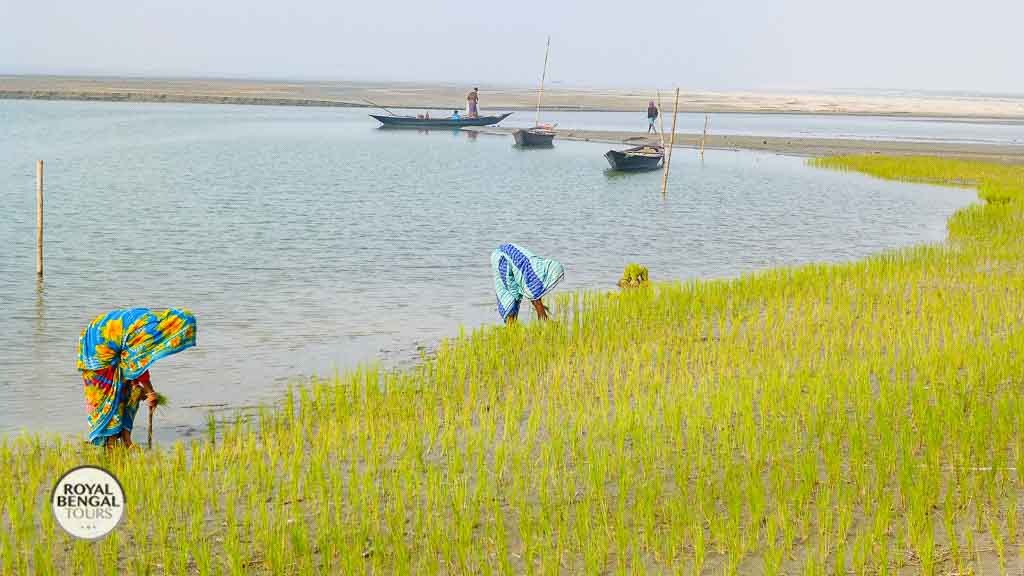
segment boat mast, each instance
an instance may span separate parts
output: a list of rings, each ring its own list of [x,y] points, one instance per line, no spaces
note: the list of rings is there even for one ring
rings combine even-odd
[[[538,98],[535,119],[535,126],[539,126],[539,116],[544,88],[544,84],[546,77],[546,73],[550,43],[550,36],[548,36],[546,45],[543,71],[540,85],[540,89],[538,94]]]

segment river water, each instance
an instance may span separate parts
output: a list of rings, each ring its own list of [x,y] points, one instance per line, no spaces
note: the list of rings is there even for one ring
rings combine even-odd
[[[708,132],[713,135],[856,139],[916,142],[951,142],[972,144],[1024,145],[1024,120],[990,120],[807,114],[768,114],[722,113],[708,115]],[[577,130],[624,131],[647,131],[646,110],[635,112],[543,112],[541,122],[556,124],[559,129]],[[677,133],[700,133],[704,130],[705,114],[679,113],[677,121]],[[528,127],[534,124],[535,114],[528,112],[516,112],[501,124],[508,127]],[[670,132],[672,119],[670,108],[662,110],[665,124],[665,130]]]
[[[75,360],[78,334],[92,317],[116,306],[188,307],[198,316],[198,348],[160,361],[152,370],[154,383],[173,403],[158,419],[157,439],[187,436],[201,429],[210,405],[243,406],[277,399],[290,380],[351,368],[361,362],[404,363],[460,328],[497,322],[488,255],[500,242],[513,241],[563,262],[568,273],[560,290],[613,287],[627,261],[647,264],[654,279],[723,277],[779,265],[855,259],[884,249],[944,239],[947,216],[977,198],[967,190],[897,183],[809,168],[802,159],[744,152],[709,151],[703,163],[692,150],[676,150],[668,195],[661,197],[661,173],[609,174],[603,155],[609,145],[565,141],[548,150],[514,150],[510,137],[461,133],[379,130],[364,110],[203,105],[0,101],[0,367],[0,434],[24,429],[84,435],[86,415]],[[35,274],[35,160],[46,160],[45,282],[38,284]]]

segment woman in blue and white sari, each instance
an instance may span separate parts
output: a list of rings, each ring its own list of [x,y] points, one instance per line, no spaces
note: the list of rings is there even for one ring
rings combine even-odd
[[[505,324],[511,324],[517,320],[521,300],[525,298],[531,302],[539,318],[543,320],[548,320],[547,310],[541,299],[553,289],[564,276],[564,269],[561,263],[555,260],[539,257],[524,248],[510,243],[500,245],[492,254],[491,261],[493,270],[498,312]]]

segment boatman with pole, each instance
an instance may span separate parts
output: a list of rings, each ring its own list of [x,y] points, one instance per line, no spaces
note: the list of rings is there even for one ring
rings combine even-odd
[[[470,118],[478,118],[478,104],[479,96],[477,87],[474,87],[467,95],[467,116]]]

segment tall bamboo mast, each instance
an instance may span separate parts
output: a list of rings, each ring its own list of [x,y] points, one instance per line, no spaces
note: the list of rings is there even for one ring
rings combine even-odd
[[[544,88],[548,58],[550,43],[550,36],[548,36],[546,45],[543,71],[538,96],[535,120],[535,126],[539,126],[539,116]]]

